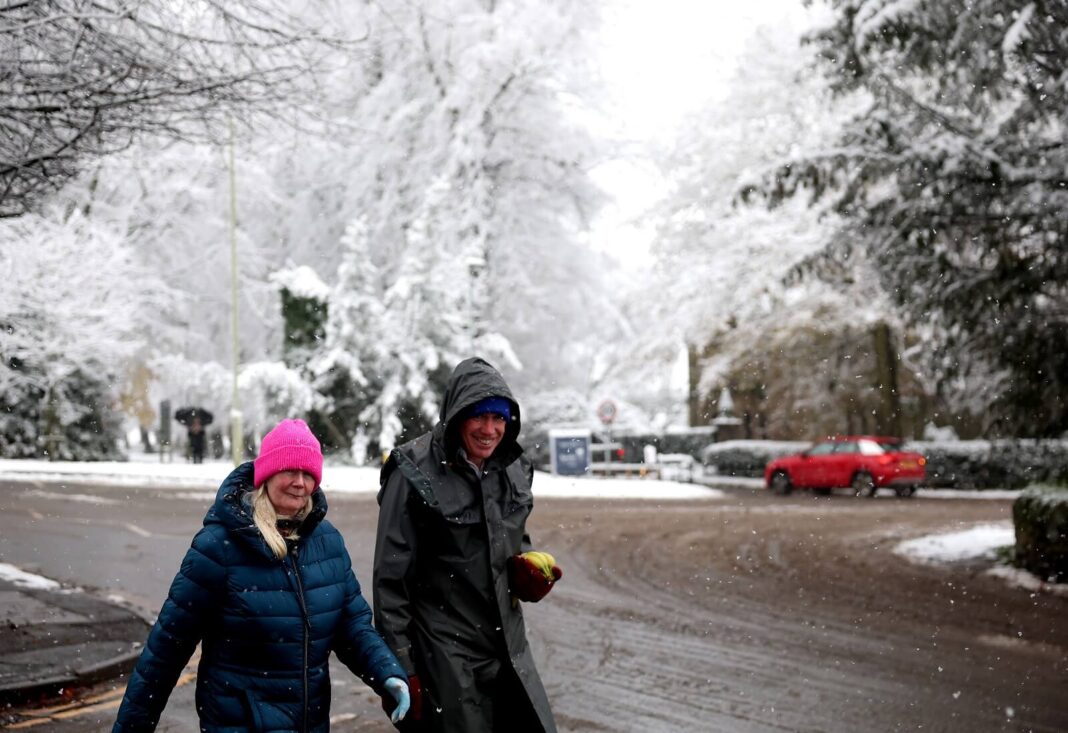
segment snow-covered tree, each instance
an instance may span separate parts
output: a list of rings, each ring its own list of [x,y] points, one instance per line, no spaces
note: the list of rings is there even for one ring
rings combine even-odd
[[[733,382],[736,371],[790,331],[810,327],[816,319],[819,329],[858,328],[885,318],[885,302],[877,288],[811,289],[789,278],[792,270],[826,245],[835,232],[835,217],[797,200],[772,211],[738,204],[737,191],[788,154],[818,146],[843,118],[820,79],[803,73],[813,56],[800,45],[801,30],[786,23],[759,29],[749,41],[725,94],[714,98],[682,126],[673,148],[662,155],[661,163],[670,190],[652,214],[657,226],[654,272],[624,308],[635,333],[625,351],[616,351],[613,380],[625,380],[624,390],[651,411],[662,408],[668,387],[664,378],[683,347],[693,354],[690,379],[697,396],[719,394],[721,386]],[[863,277],[864,262],[853,261],[849,272],[856,280]],[[704,424],[716,414],[707,411],[689,417]]]
[[[603,281],[581,233],[599,199],[585,172],[596,151],[577,113],[572,78],[584,73],[584,34],[594,25],[587,9],[554,0],[534,4],[453,0],[446,5],[392,1],[335,9],[341,27],[367,29],[366,44],[354,54],[332,45],[297,106],[279,106],[276,120],[236,125],[233,149],[237,215],[240,364],[286,360],[291,369],[330,400],[320,411],[349,410],[332,439],[342,446],[354,437],[386,445],[433,419],[448,370],[462,358],[477,352],[502,366],[518,391],[568,383],[594,350],[575,345],[590,331],[584,316],[605,310]],[[168,308],[152,309],[160,324],[140,333],[154,350],[140,355],[157,377],[156,397],[205,400],[205,407],[224,413],[229,406],[230,318],[230,146],[140,138],[135,145],[86,166],[53,201],[112,230],[116,244],[131,245],[137,266],[158,274],[177,295]],[[286,353],[279,284],[270,277],[288,263],[315,268],[328,291],[321,351],[306,356]],[[363,220],[365,254],[354,254],[346,229]],[[366,268],[366,277],[354,284],[352,268]],[[349,385],[331,381],[343,373]],[[349,303],[360,293],[368,302]]]
[[[301,370],[292,368],[281,362],[253,362],[242,367],[238,380],[244,424],[260,434],[264,433],[281,420],[295,416],[303,417],[323,406],[324,400],[312,387],[305,378]]]
[[[385,280],[371,258],[368,226],[363,216],[353,221],[345,232],[338,282],[327,300],[327,319],[322,351],[308,366],[318,389],[329,398],[329,412],[322,417],[331,436],[352,441],[354,459],[363,462],[367,447],[383,450],[393,447],[402,434],[416,435],[436,422],[446,379],[453,365],[496,334],[475,331],[480,321],[472,295],[476,284],[463,257],[448,257],[437,242],[442,235],[431,227],[432,217],[425,210],[406,232],[401,264],[391,282]],[[441,200],[444,187],[439,180],[434,185],[438,192],[428,198],[430,211]]]
[[[6,285],[0,291],[0,433],[0,455],[12,457],[46,456],[63,459],[109,459],[121,455],[122,425],[118,411],[119,381],[131,358],[146,347],[142,329],[152,313],[168,309],[174,296],[152,273],[139,266],[128,243],[111,227],[87,220],[81,211],[48,210],[40,214],[10,220],[0,225],[0,273]]]
[[[1068,239],[1066,168],[1068,164],[1068,5],[1062,2],[974,0],[832,0],[833,23],[810,37],[822,55],[828,79],[840,96],[864,103],[846,127],[822,148],[785,156],[786,162],[758,188],[774,202],[803,190],[829,203],[848,224],[823,262],[863,253],[873,265],[880,285],[930,334],[926,362],[941,392],[959,406],[987,416],[987,428],[1030,435],[1056,435],[1068,429]]]
[[[574,109],[576,81],[585,70],[586,37],[595,20],[583,6],[551,0],[536,3],[453,0],[447,3],[377,2],[371,29],[373,55],[364,61],[361,80],[365,85],[347,116],[350,146],[359,152],[349,170],[352,213],[366,219],[370,260],[378,267],[386,294],[419,285],[420,271],[433,274],[434,287],[447,291],[426,295],[434,304],[438,332],[462,328],[471,347],[514,372],[520,363],[519,383],[548,383],[570,360],[562,357],[566,343],[581,338],[583,328],[576,315],[589,312],[605,291],[581,233],[599,198],[586,172],[597,151]]]

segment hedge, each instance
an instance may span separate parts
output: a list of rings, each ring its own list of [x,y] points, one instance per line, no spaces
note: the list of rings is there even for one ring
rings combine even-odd
[[[908,443],[908,448],[924,455],[927,460],[927,485],[967,489],[1005,488],[1018,489],[1035,483],[1053,483],[1068,480],[1068,440],[1011,440],[977,441],[917,441]]]
[[[708,445],[700,453],[699,458],[704,465],[715,468],[717,474],[729,476],[752,477],[763,477],[765,467],[768,462],[777,458],[801,452],[810,446],[811,442],[752,440],[732,440]]]
[[[1068,580],[1068,489],[1043,486],[1028,489],[1016,499],[1013,505],[1013,517],[1016,537],[1014,557],[1016,565],[1052,582],[1062,582]]]

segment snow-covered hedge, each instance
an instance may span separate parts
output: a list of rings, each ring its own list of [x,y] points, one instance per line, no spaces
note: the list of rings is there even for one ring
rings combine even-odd
[[[1068,481],[1068,440],[1012,440],[990,441],[976,440],[972,441],[909,441],[905,448],[921,453],[927,460],[928,486],[974,489],[995,488],[1021,488],[1033,483]],[[761,477],[767,462],[779,457],[800,452],[809,446],[810,442],[747,440],[735,440],[711,444],[700,452],[700,461],[723,475]]]
[[[1041,577],[1057,582],[1068,580],[1068,488],[1040,486],[1026,490],[1013,504],[1013,516],[1016,536],[1015,561],[1017,565]]]
[[[974,441],[918,441],[909,443],[908,447],[927,457],[928,485],[958,488],[1022,488],[1032,483],[1055,482],[1068,479],[1068,440],[1009,440],[989,441],[978,440]]]
[[[719,475],[750,477],[762,477],[767,463],[774,459],[803,451],[810,446],[811,442],[803,441],[735,440],[710,444],[700,452],[700,459],[705,466],[714,467]]]

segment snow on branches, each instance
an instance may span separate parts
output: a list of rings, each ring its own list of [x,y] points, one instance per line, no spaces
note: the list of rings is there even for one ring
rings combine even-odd
[[[1068,251],[1068,175],[1068,86],[1068,7],[1063,3],[990,0],[903,3],[884,0],[835,0],[833,23],[811,36],[834,90],[866,102],[826,151],[811,152],[782,165],[757,188],[773,203],[804,190],[827,201],[847,222],[832,253],[862,251],[874,265],[883,287],[916,323],[936,324],[926,363],[946,397],[960,404],[979,395],[986,429],[1026,435],[1056,435],[1068,429]]]

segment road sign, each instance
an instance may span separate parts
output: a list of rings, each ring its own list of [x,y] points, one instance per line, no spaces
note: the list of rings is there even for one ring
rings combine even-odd
[[[613,422],[617,414],[617,408],[615,403],[610,399],[606,399],[599,404],[597,408],[597,415],[603,424],[608,425]]]
[[[550,444],[550,456],[552,473],[560,475],[584,475],[589,472],[590,458],[591,432],[587,429],[550,429],[548,432]]]

